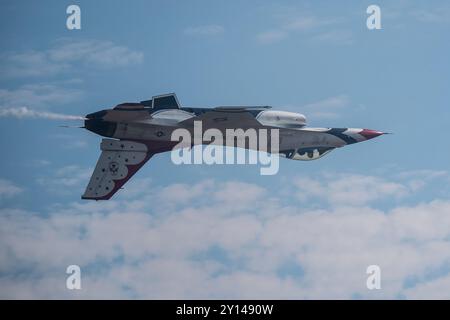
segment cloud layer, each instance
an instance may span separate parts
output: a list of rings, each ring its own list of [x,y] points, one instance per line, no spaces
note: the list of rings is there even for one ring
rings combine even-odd
[[[291,37],[292,38],[297,36],[304,37],[315,42],[318,42],[332,44],[351,44],[353,35],[348,29],[342,29],[341,23],[344,21],[340,18],[333,18],[321,17],[303,12],[299,12],[297,9],[293,8],[287,11],[283,7],[277,14],[273,14],[272,18],[275,22],[275,26],[268,30],[260,32],[256,37],[257,41],[262,44],[272,44]]]
[[[0,107],[12,108],[26,106],[36,108],[44,108],[48,106],[66,104],[77,100],[82,97],[82,93],[80,90],[73,88],[67,88],[53,84],[32,84],[24,85],[16,89],[0,89]]]
[[[139,64],[143,61],[144,53],[107,41],[81,40],[70,41],[66,39],[57,41],[50,49],[39,51],[34,50],[23,52],[7,53],[0,56],[0,72],[2,78],[24,78],[29,82],[31,78],[36,79],[50,78],[70,73],[80,69],[107,69]],[[83,91],[73,86],[84,82],[79,79],[70,79],[65,81],[33,83],[28,83],[12,89],[0,89],[0,117],[31,118],[58,120],[83,120],[82,116],[68,115],[42,110],[46,110],[76,101],[83,97]]]
[[[0,57],[0,70],[3,76],[16,77],[43,77],[53,76],[60,73],[74,70],[76,65],[77,69],[80,65],[97,68],[107,68],[125,66],[142,63],[144,56],[142,52],[130,49],[124,46],[121,46],[109,41],[83,40],[74,41],[64,40],[59,40],[52,48],[42,51],[36,51],[20,52],[5,54]]]
[[[16,195],[22,192],[23,190],[10,181],[5,179],[0,179],[0,200],[3,196],[3,198],[8,198]]]
[[[0,211],[0,297],[5,298],[269,298],[275,299],[332,298],[449,298],[450,250],[450,201],[446,198],[406,206],[401,204],[405,197],[413,197],[417,190],[410,189],[409,178],[388,180],[373,176],[325,174],[321,177],[294,179],[305,183],[288,183],[276,193],[262,186],[240,181],[224,181],[205,180],[193,185],[173,184],[162,188],[145,179],[133,181],[125,197],[110,202],[76,202],[69,204],[54,204],[46,215],[6,207]],[[82,290],[74,292],[65,289],[65,268],[71,264],[79,264],[82,270]],[[369,291],[365,286],[367,265],[378,264],[382,270],[382,290]],[[63,168],[58,174],[58,179],[74,175],[73,168]],[[382,210],[378,203],[390,200],[394,203]]]

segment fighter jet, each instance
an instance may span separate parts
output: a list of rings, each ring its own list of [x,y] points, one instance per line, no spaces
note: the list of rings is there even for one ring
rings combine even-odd
[[[295,160],[317,160],[337,148],[371,139],[384,134],[384,132],[366,129],[348,128],[315,128],[306,126],[306,117],[299,113],[273,110],[270,106],[224,106],[209,108],[182,107],[174,93],[155,96],[139,103],[121,103],[114,107],[89,114],[85,118],[84,128],[104,137],[100,146],[101,154],[82,199],[108,200],[155,154],[171,151],[179,142],[171,140],[171,135],[177,128],[184,128],[193,133],[196,121],[201,121],[203,131],[213,128],[225,133],[226,129],[278,129],[279,137],[277,153],[282,157]],[[195,144],[208,144],[203,141],[197,142],[193,141],[191,147]],[[261,150],[246,144],[244,148]],[[270,148],[261,151],[273,152]]]

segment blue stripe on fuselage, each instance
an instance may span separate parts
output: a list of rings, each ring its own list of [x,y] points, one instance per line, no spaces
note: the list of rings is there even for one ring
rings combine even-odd
[[[351,137],[343,133],[344,132],[349,129],[347,128],[332,128],[326,132],[339,138],[349,144],[357,143],[358,141]]]

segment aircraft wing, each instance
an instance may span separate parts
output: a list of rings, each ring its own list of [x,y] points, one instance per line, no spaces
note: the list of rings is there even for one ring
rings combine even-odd
[[[102,152],[89,182],[84,194],[82,195],[82,199],[103,200],[108,200],[155,154],[162,152],[167,151],[164,147],[152,148],[145,144],[132,141],[108,139],[103,139],[100,145]]]

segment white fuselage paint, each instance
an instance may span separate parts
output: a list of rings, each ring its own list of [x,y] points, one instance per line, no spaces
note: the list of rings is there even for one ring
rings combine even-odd
[[[323,148],[338,148],[347,145],[345,141],[334,135],[326,133],[330,128],[314,128],[306,127],[306,119],[304,115],[297,113],[284,111],[266,110],[257,115],[256,120],[262,125],[259,129],[267,129],[270,133],[270,129],[279,128],[279,150],[285,150],[316,147]],[[122,123],[118,124],[114,137],[119,139],[142,140],[150,140],[164,142],[170,142],[173,131],[180,128],[180,122],[193,118],[195,115],[186,111],[175,109],[157,111],[152,114],[150,118],[134,122]],[[227,141],[216,141],[204,143],[202,139],[203,131],[200,133],[194,131],[194,128],[187,127],[185,128],[191,132],[194,145],[205,144],[222,144]],[[357,142],[365,141],[367,139],[358,133],[364,129],[352,128],[348,128],[344,134],[352,138]],[[240,129],[238,128],[229,128],[221,126],[219,129],[225,137],[227,129]],[[247,149],[260,150],[249,145]],[[212,127],[210,127],[203,127],[204,132]],[[300,156],[292,159],[301,160]],[[238,138],[238,140],[246,139],[247,137]]]
[[[331,134],[324,134],[329,128],[303,128],[295,129],[279,128],[279,138],[280,136],[279,146],[279,150],[314,147],[329,147],[338,148],[346,145],[347,143],[341,139]],[[143,123],[130,123],[126,124],[118,124],[114,137],[118,139],[143,140],[151,140],[165,142],[171,141],[171,135],[173,131],[179,128],[178,126],[162,126],[157,124]],[[357,133],[363,129],[349,128],[345,133],[359,142],[367,139]],[[202,144],[201,139],[193,139],[194,142],[200,142],[194,144]],[[272,126],[265,126],[260,129],[270,129],[275,128]],[[226,136],[226,131],[219,129]],[[192,127],[192,136],[197,138],[194,134]],[[210,128],[202,128],[205,130]]]

